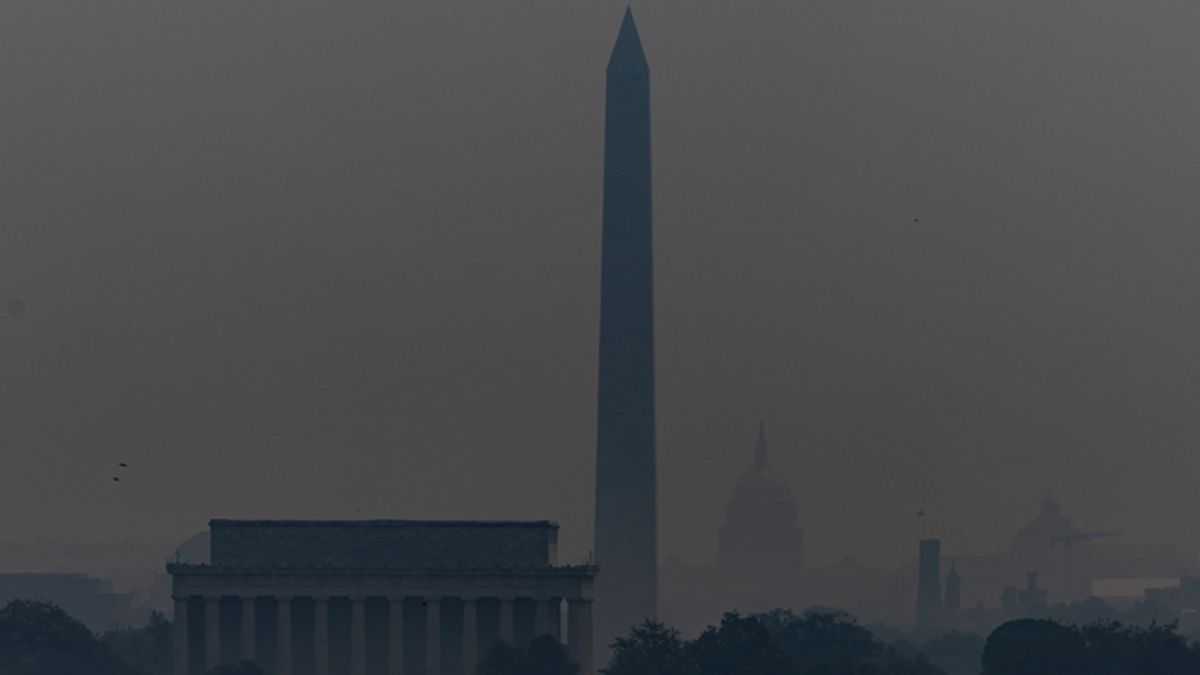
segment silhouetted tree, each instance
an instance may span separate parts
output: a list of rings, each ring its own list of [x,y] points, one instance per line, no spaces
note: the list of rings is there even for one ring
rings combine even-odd
[[[208,675],[264,675],[262,669],[254,663],[249,661],[244,661],[238,664],[227,664],[208,671]]]
[[[848,614],[834,610],[810,611],[799,617],[787,610],[776,610],[760,617],[774,641],[788,658],[798,674],[807,675],[944,675],[943,671],[934,666],[909,643],[905,642],[903,651],[885,644]]]
[[[629,637],[619,638],[612,643],[613,655],[609,665],[600,671],[605,675],[692,675],[694,666],[685,652],[686,644],[678,632],[658,622],[648,621],[633,629]]]
[[[577,664],[571,662],[565,649],[560,641],[550,636],[543,636],[533,640],[526,652],[525,659],[526,675],[577,675],[579,668]]]
[[[928,661],[924,655],[918,655],[911,657],[899,657],[889,660],[879,671],[875,671],[870,669],[847,671],[845,675],[852,673],[873,673],[878,672],[884,675],[946,675],[944,671]],[[832,673],[837,671],[828,671]]]
[[[735,612],[724,615],[719,627],[710,627],[687,646],[687,652],[695,666],[697,675],[790,675],[795,671],[787,656],[772,639],[763,623],[755,617],[743,617]]]
[[[156,611],[151,613],[146,625],[140,628],[118,628],[105,632],[100,638],[101,643],[107,647],[109,651],[122,661],[144,675],[171,675],[173,655],[172,646],[172,623],[161,613]]]
[[[984,675],[1180,675],[1200,673],[1200,645],[1190,645],[1177,631],[1175,624],[1152,624],[1148,627],[1127,626],[1115,621],[1099,621],[1080,627],[1066,627],[1048,620],[1022,620],[1004,624],[989,636],[983,657]]]
[[[802,617],[785,610],[776,610],[763,618],[777,644],[802,673],[820,666],[847,666],[855,664],[867,664],[882,665],[887,655],[887,647],[875,638],[871,631],[859,625],[853,617],[841,611],[823,612],[806,612]]]
[[[1046,619],[1010,621],[996,629],[986,641],[971,633],[950,632],[927,642],[919,651],[901,651],[883,642],[843,612],[809,612],[800,617],[784,609],[746,618],[731,612],[690,642],[662,623],[646,622],[613,643],[613,659],[602,675],[979,675],[981,666],[985,675],[1200,675],[1200,644],[1188,644],[1174,624],[1132,628],[1110,620],[1071,628]],[[538,675],[559,671],[528,668],[521,651],[505,647],[490,656],[494,667],[485,671],[481,664],[480,675]]]
[[[1086,650],[1084,641],[1077,631],[1049,620],[1037,619],[1023,619],[1006,623],[997,628],[988,638],[982,656],[983,675],[1086,675],[1082,669]]]
[[[1153,600],[1144,600],[1133,603],[1135,604],[1124,612],[1112,617],[1101,617],[1118,620],[1127,625],[1133,625],[1146,626],[1158,623],[1169,622],[1177,616],[1174,612],[1167,610]]]
[[[1179,675],[1200,673],[1200,648],[1190,645],[1177,633],[1174,624],[1166,625],[1153,624],[1146,628],[1126,626],[1114,621],[1092,623],[1079,629],[1086,648],[1086,661],[1083,671],[1091,675],[1124,675],[1128,673],[1152,673],[1156,675]]]
[[[926,655],[932,663],[949,675],[978,675],[981,669],[981,658],[985,643],[985,639],[973,633],[952,631],[930,640],[920,648],[920,652]]]
[[[136,675],[134,671],[111,654],[95,637],[88,628],[59,608],[48,603],[15,599],[0,610],[0,672],[4,675]]]
[[[476,675],[501,675],[518,672],[522,664],[524,654],[522,650],[512,646],[505,642],[501,641],[496,643],[486,651],[476,667]]]
[[[567,653],[559,641],[549,636],[544,636],[534,639],[527,649],[511,646],[502,642],[496,644],[487,652],[476,668],[476,675],[577,675],[579,669],[577,664],[570,662]]]

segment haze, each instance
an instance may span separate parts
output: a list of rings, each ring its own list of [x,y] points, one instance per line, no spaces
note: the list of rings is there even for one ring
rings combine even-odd
[[[583,558],[591,546],[604,71],[622,2],[192,2],[10,0],[0,5],[0,310],[0,539],[184,539],[214,517],[552,518],[562,524],[564,558]],[[1180,515],[1198,512],[1200,269],[1200,107],[1196,3],[859,1],[675,2],[635,5],[652,72],[656,214],[660,552],[709,560],[732,479],[750,463],[758,419],[766,419],[773,461],[795,490],[811,561],[911,559],[920,507],[948,549],[995,550],[1051,491],[1078,524],[1124,530],[1127,540],[1200,544]],[[120,461],[131,465],[120,484],[110,480]]]

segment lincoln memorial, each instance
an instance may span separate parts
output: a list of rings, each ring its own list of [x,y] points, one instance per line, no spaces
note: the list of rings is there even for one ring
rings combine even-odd
[[[471,675],[481,655],[499,640],[522,647],[541,635],[563,640],[581,675],[592,675],[592,588],[597,569],[590,565],[557,565],[557,524],[544,521],[279,521],[215,520],[210,523],[211,548],[209,564],[169,563],[175,604],[174,645],[175,675],[198,675],[221,665],[253,660],[269,675]]]

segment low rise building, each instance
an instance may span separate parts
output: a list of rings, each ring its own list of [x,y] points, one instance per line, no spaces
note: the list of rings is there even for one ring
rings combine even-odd
[[[173,576],[175,675],[197,675],[220,665],[248,660],[277,675],[471,675],[482,651],[499,641],[523,646],[537,636],[565,637],[569,654],[583,675],[593,672],[592,586],[598,569],[591,565],[557,564],[557,524],[544,521],[255,521],[215,520],[210,523],[211,547],[209,564],[171,563],[167,570]]]

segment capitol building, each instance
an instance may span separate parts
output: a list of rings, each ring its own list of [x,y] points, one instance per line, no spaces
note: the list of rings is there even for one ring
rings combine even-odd
[[[736,480],[726,506],[724,521],[720,527],[716,560],[708,565],[689,565],[677,560],[668,560],[662,570],[660,618],[688,634],[695,634],[731,609],[744,613],[768,611],[779,607],[802,608],[805,558],[805,532],[798,519],[798,512],[789,484],[771,465],[764,424],[760,424],[752,463]]]
[[[788,483],[771,467],[764,425],[760,424],[753,465],[738,478],[725,510],[725,521],[720,530],[716,569],[723,581],[725,606],[745,612],[768,611],[790,600],[797,601],[804,564],[804,529],[797,522],[797,510]]]

